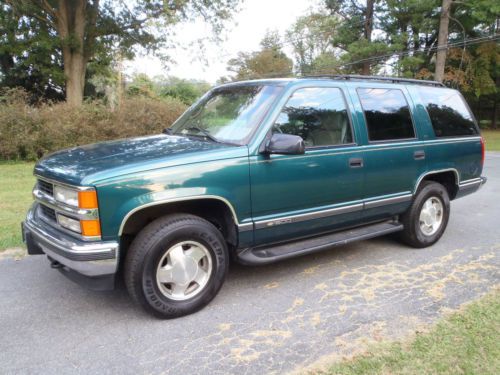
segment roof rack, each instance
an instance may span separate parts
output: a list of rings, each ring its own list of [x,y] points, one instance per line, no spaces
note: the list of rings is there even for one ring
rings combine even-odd
[[[394,83],[407,83],[425,85],[441,87],[445,87],[445,85],[439,82],[435,81],[404,78],[377,76],[353,75],[331,75],[328,74],[324,75],[311,75],[299,77],[303,79],[312,78],[318,78],[340,80],[363,80],[384,81]]]

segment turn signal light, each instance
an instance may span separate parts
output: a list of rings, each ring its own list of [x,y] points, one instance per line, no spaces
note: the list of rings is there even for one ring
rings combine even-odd
[[[101,233],[100,224],[99,220],[81,220],[80,222],[81,230],[81,234],[84,236],[92,237],[101,236]]]
[[[94,190],[91,190],[87,191],[79,191],[78,194],[79,208],[86,209],[94,209],[98,208],[98,204],[96,191]]]

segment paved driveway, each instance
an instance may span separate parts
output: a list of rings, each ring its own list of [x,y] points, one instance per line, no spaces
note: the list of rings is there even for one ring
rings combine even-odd
[[[485,174],[490,178],[487,185],[477,194],[452,203],[452,213],[448,228],[440,242],[431,248],[420,250],[410,249],[388,238],[366,241],[334,249],[330,251],[259,268],[234,266],[220,294],[208,307],[196,314],[172,321],[161,321],[153,319],[131,304],[124,290],[106,293],[86,291],[49,268],[43,256],[28,257],[18,261],[10,259],[0,261],[0,373],[89,373],[161,373],[180,374],[203,373],[232,373],[245,374],[280,373],[299,369],[323,358],[334,359],[362,348],[369,342],[399,337],[437,319],[441,314],[483,294],[500,282],[500,153],[487,155]]]

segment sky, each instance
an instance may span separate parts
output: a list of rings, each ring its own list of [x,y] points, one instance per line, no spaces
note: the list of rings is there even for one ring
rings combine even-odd
[[[176,64],[170,64],[168,71],[163,67],[161,61],[153,56],[142,56],[124,64],[126,74],[130,76],[137,73],[144,73],[151,77],[169,75],[184,78],[192,78],[215,83],[218,78],[229,74],[226,68],[228,60],[236,56],[238,51],[251,52],[259,49],[259,44],[267,30],[278,30],[282,36],[295,20],[317,4],[318,0],[244,0],[240,11],[234,15],[227,27],[224,40],[218,45],[206,38],[210,33],[209,27],[202,22],[177,25],[174,41],[178,47],[171,54]],[[204,51],[200,53],[200,48],[192,44],[201,39]],[[285,46],[284,51],[291,55],[289,47]]]

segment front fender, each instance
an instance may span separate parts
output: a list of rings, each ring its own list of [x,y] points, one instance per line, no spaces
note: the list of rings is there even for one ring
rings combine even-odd
[[[248,169],[248,158],[239,158],[207,163],[192,164],[153,172],[144,175],[103,184],[97,187],[101,225],[103,239],[110,240],[115,240],[119,238],[122,229],[128,217],[139,210],[153,205],[204,198],[217,199],[227,204],[231,210],[237,224],[251,222],[250,185]]]

